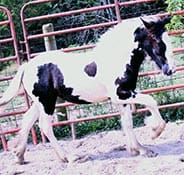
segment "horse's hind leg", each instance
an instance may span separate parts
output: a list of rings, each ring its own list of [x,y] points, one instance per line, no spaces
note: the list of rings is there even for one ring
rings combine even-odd
[[[39,122],[39,126],[42,131],[49,140],[57,155],[62,162],[68,162],[67,157],[66,159],[66,154],[67,154],[65,150],[61,148],[55,136],[54,135],[52,127],[52,116],[47,114],[44,112],[43,111],[40,115]]]
[[[9,149],[13,151],[13,152],[16,156],[17,160],[16,162],[19,164],[23,164],[24,162],[24,155],[26,148],[27,141],[28,135],[32,126],[33,126],[34,122],[38,119],[39,113],[37,106],[34,104],[33,104],[28,111],[24,114],[21,126],[21,128],[17,136],[13,139],[8,142]]]
[[[155,153],[151,150],[141,145],[138,141],[133,130],[133,123],[132,116],[130,108],[130,105],[124,105],[126,106],[120,105],[119,104],[119,109],[121,117],[121,122],[123,129],[124,132],[126,137],[126,147],[128,152],[133,155],[143,155],[149,157],[154,157],[158,154]]]
[[[63,163],[74,162],[85,162],[88,158],[88,156],[82,155],[82,156],[74,154],[65,150],[63,147],[61,150],[61,147],[58,142],[55,136],[54,135],[52,127],[52,116],[44,113],[43,112],[40,116],[39,121],[39,127],[40,127],[42,131],[49,140],[58,157]]]

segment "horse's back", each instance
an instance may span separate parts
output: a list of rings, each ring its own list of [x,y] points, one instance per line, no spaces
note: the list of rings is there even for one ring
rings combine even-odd
[[[24,86],[29,95],[34,99],[35,97],[32,92],[33,92],[35,85],[43,77],[45,82],[48,77],[48,80],[51,73],[55,76],[55,78],[59,75],[53,73],[48,69],[57,69],[57,71],[61,75],[63,80],[62,84],[67,88],[72,88],[73,90],[72,95],[81,97],[79,98],[90,102],[98,101],[104,98],[104,96],[107,96],[107,90],[102,81],[101,83],[96,76],[96,71],[98,71],[98,67],[90,56],[90,54],[80,53],[75,54],[73,53],[65,53],[58,51],[51,51],[39,55],[32,60],[27,64],[27,68],[25,69],[24,76],[23,80]],[[92,77],[88,70],[88,66],[92,66],[92,72],[95,73]]]

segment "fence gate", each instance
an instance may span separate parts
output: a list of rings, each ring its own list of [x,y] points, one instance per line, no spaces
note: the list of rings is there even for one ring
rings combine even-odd
[[[6,35],[0,36],[0,64],[4,66],[7,66],[6,71],[1,71],[0,74],[0,97],[2,96],[1,94],[3,93],[4,89],[6,89],[13,77],[15,72],[17,71],[17,69],[21,63],[18,51],[18,48],[16,36],[14,25],[11,13],[10,12],[6,7],[0,6],[0,12],[4,14],[5,18],[4,20],[0,19],[0,30],[5,30]],[[16,115],[20,115],[26,112],[29,107],[29,102],[27,97],[24,91],[22,90],[17,96],[15,100],[6,106],[5,112],[1,113],[0,114],[0,136],[2,144],[4,150],[7,150],[7,144],[5,136],[7,134],[11,134],[16,132],[20,129],[18,127],[20,118]],[[36,136],[33,128],[32,131],[33,141],[35,145],[37,142]],[[25,104],[26,105],[21,106],[18,102],[20,98],[24,98]],[[10,109],[11,106],[11,111]]]
[[[41,39],[44,40],[44,37],[67,35],[69,33],[79,32],[81,31],[99,28],[112,26],[122,21],[123,22],[120,12],[123,7],[138,5],[138,4],[153,3],[157,0],[148,0],[130,1],[120,2],[120,0],[114,0],[114,3],[109,4],[105,5],[81,9],[55,13],[51,14],[37,16],[31,17],[26,17],[26,11],[31,7],[37,6],[42,4],[51,2],[51,0],[44,0],[42,1],[31,1],[25,4],[24,5],[21,10],[21,19],[23,32],[24,36],[24,40],[26,51],[26,53],[28,60],[33,58],[36,55],[40,53],[38,52],[31,51],[31,42],[35,43]],[[65,29],[61,29],[47,33],[42,33],[41,30],[35,34],[29,32],[27,27],[30,23],[41,21],[54,19],[72,16],[79,15],[87,13],[91,13],[97,11],[107,10],[108,9],[112,9],[115,13],[115,18],[106,22],[92,24],[73,28]],[[52,126],[57,126],[70,124],[72,128],[72,132],[75,132],[73,128],[74,123],[84,122],[85,121],[101,119],[114,117],[119,115],[119,113],[113,113],[115,114],[110,114],[98,116],[74,119],[69,117],[69,120],[60,122],[54,122]],[[184,84],[182,84],[167,86],[169,87],[160,87],[152,89],[142,90],[143,93],[154,93],[162,91],[167,91],[167,90],[171,91],[177,89],[184,89]],[[69,52],[79,50],[89,49],[95,47],[95,45],[83,45],[81,46],[61,49],[65,52]],[[169,104],[160,106],[160,109],[179,107],[184,106],[184,102],[179,102],[181,103]],[[140,74],[140,77],[149,76],[153,76],[160,73],[159,71],[155,71],[151,72],[145,72]],[[173,53],[176,54],[183,53],[184,49],[182,46],[181,48],[174,48]],[[173,31],[168,34],[170,35],[176,35],[183,34],[184,30],[176,30],[178,31]],[[73,104],[70,103],[64,103],[60,104],[57,104],[56,107],[67,107]],[[184,15],[184,10],[172,12],[172,15]],[[184,71],[184,66],[177,67],[177,72]],[[145,108],[143,109],[139,109],[135,111],[135,113],[148,111]],[[155,14],[162,17],[171,14],[167,13]],[[72,133],[73,138],[75,138],[75,133]]]

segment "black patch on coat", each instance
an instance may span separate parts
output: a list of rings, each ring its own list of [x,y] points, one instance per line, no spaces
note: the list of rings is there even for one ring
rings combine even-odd
[[[136,92],[133,90],[135,90],[138,76],[139,69],[145,57],[145,54],[143,50],[139,48],[132,50],[132,54],[130,64],[127,64],[126,66],[126,70],[121,78],[117,78],[115,81],[115,85],[118,85],[117,90],[116,92],[119,98],[124,100],[132,96],[133,97],[135,97]]]
[[[64,77],[63,75],[57,66],[57,65],[50,63],[47,64],[45,64],[38,67],[38,72],[37,74],[38,78],[38,82],[34,84],[33,90],[32,92],[35,96],[39,97],[39,100],[42,104],[46,113],[50,115],[51,115],[54,113],[56,101],[58,96],[65,100],[69,102],[81,104],[84,104],[89,103],[84,100],[80,100],[79,97],[80,96],[72,96],[73,88],[69,87],[66,87],[64,84]]]
[[[97,72],[97,66],[95,62],[93,62],[85,66],[84,70],[87,75],[91,77],[95,77],[95,76]]]

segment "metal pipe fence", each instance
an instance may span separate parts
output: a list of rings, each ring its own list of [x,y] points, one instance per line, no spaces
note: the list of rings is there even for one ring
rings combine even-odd
[[[53,0],[42,0],[40,1],[31,1],[25,4],[22,8],[20,13],[21,19],[22,28],[24,40],[23,42],[26,49],[26,53],[28,60],[32,59],[35,55],[40,54],[35,52],[31,52],[30,47],[30,42],[34,40],[40,39],[44,39],[44,37],[61,35],[69,33],[83,31],[83,30],[99,28],[104,27],[109,27],[114,25],[122,21],[120,13],[120,8],[130,5],[140,4],[154,2],[157,0],[142,0],[123,2],[119,2],[118,0],[114,0],[114,3],[106,5],[93,7],[82,9],[63,12],[47,15],[26,18],[26,10],[30,7],[32,7],[43,3],[47,3]],[[98,24],[92,24],[87,26],[75,27],[75,28],[59,30],[48,33],[32,34],[28,34],[27,24],[34,21],[46,20],[79,14],[80,14],[107,9],[109,8],[114,9],[116,15],[116,19],[113,21],[106,22]],[[8,17],[8,20],[0,21],[0,25],[10,25],[12,37],[8,38],[0,39],[0,43],[13,42],[15,51],[15,55],[8,57],[0,59],[0,62],[5,62],[11,60],[15,60],[18,65],[22,64],[19,57],[15,31],[11,14],[7,8],[0,6],[0,10],[5,11]],[[113,113],[103,115],[93,116],[83,118],[69,119],[65,121],[54,122],[52,126],[58,126],[65,125],[77,123],[94,120],[110,118],[119,116],[119,113]],[[25,108],[20,110],[5,112],[0,115],[0,119],[4,117],[4,118],[17,115],[24,114],[27,110],[29,108],[30,104],[29,100],[25,93],[20,96],[24,96],[26,104]],[[184,89],[184,83],[180,84],[143,90],[142,89],[142,93],[153,93],[163,91],[178,89]],[[2,145],[4,150],[8,150],[7,149],[6,135],[18,132],[20,127],[4,131],[0,126],[0,133]],[[76,47],[61,49],[65,52],[69,52],[93,48],[96,45],[86,45]],[[178,108],[184,106],[184,102],[180,102],[172,104],[167,104],[159,106],[160,109],[174,108]],[[152,71],[150,72],[144,72],[139,74],[140,77],[152,76],[160,73],[160,71]],[[32,133],[32,137],[34,144],[37,144],[38,142],[37,136],[34,127],[31,131]],[[61,103],[56,105],[56,108],[68,107],[74,105],[74,104],[66,102],[67,103]],[[184,34],[184,30],[173,31],[169,32],[170,35],[175,35]],[[184,52],[184,48],[175,48],[173,51],[174,54],[182,53]],[[144,108],[140,109],[135,109],[132,113],[139,113],[146,112],[148,108]],[[11,80],[14,76],[9,76],[5,77],[1,77],[0,81],[6,81]],[[173,12],[172,11],[172,15],[184,15],[184,10]],[[184,66],[181,66],[176,69],[177,72],[184,71]],[[164,13],[156,15],[161,16],[171,15],[170,13]],[[42,134],[42,140],[44,140],[44,136]],[[72,133],[73,138],[75,135],[75,133]]]

